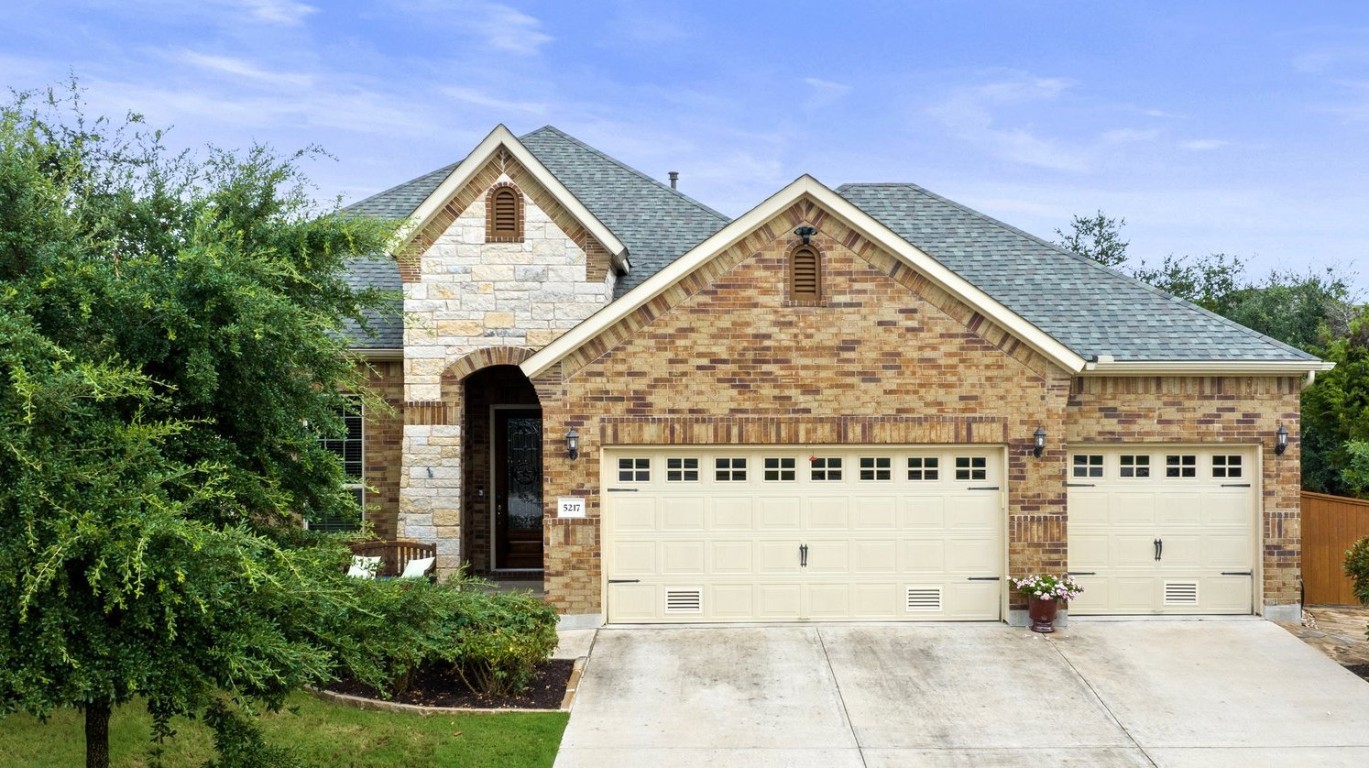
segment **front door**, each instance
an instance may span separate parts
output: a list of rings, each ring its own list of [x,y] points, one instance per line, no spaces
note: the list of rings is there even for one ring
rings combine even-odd
[[[495,569],[543,569],[542,521],[543,517],[542,481],[543,477],[541,411],[536,409],[496,410],[494,447],[495,491]]]

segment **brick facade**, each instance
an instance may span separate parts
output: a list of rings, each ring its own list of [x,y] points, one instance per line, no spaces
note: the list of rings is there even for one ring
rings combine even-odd
[[[1064,432],[1071,377],[963,303],[813,206],[801,203],[775,218],[563,361],[557,374],[539,381],[546,435],[546,497],[585,496],[589,522],[556,520],[548,513],[546,579],[547,597],[564,613],[600,605],[598,537],[600,447],[619,444],[980,443],[1007,446],[1010,571],[1064,569]],[[806,222],[820,229],[813,241],[822,254],[823,297],[817,306],[798,306],[788,298],[786,257],[794,242],[793,228]],[[581,457],[572,463],[557,444],[572,426],[581,433]],[[1042,459],[1031,456],[1032,435],[1038,426],[1058,437]]]
[[[402,461],[403,415],[403,374],[402,363],[398,361],[372,362],[368,367],[366,382],[368,388],[386,402],[391,411],[386,412],[373,409],[366,411],[363,431],[364,477],[367,485],[365,518],[371,525],[376,535],[384,539],[397,538],[400,478]]]
[[[1300,479],[1299,412],[1301,379],[1290,377],[1159,377],[1111,378],[1080,377],[1075,383],[1067,411],[1067,439],[1073,444],[1144,443],[1222,443],[1263,446],[1262,509],[1261,529],[1264,605],[1294,605],[1300,601]],[[1281,456],[1273,454],[1273,436],[1281,422],[1291,434],[1287,451]]]

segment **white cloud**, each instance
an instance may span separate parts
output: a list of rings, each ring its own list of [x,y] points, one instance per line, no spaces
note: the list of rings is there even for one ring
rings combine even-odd
[[[501,113],[512,112],[521,112],[533,115],[543,115],[546,111],[546,105],[540,102],[518,101],[500,99],[473,88],[451,86],[447,86],[440,89],[442,93],[458,101],[477,106],[489,108]]]
[[[807,108],[814,109],[827,106],[838,101],[851,90],[851,86],[829,80],[812,77],[807,77],[802,80],[810,89],[810,95],[806,103]]]
[[[1084,153],[1062,147],[1050,140],[1039,137],[1028,128],[1004,127],[999,112],[1006,107],[1027,106],[1054,101],[1073,84],[1065,79],[1021,76],[1017,78],[956,89],[949,98],[930,110],[931,114],[955,133],[956,137],[982,146],[1002,159],[1056,170],[1080,172],[1088,170],[1091,164]]]
[[[540,30],[541,22],[536,18],[506,5],[492,3],[480,6],[469,22],[471,29],[483,38],[491,48],[519,55],[528,56],[537,54],[542,46],[551,41],[553,37]]]
[[[1192,151],[1209,151],[1219,149],[1228,145],[1228,141],[1216,139],[1198,139],[1181,142],[1180,146],[1184,149]]]
[[[294,26],[299,24],[308,16],[319,11],[316,7],[292,0],[215,0],[217,4],[244,10],[256,21],[279,25]]]
[[[1160,131],[1153,129],[1116,129],[1104,132],[1101,137],[1104,142],[1110,144],[1119,144],[1152,141],[1159,137]]]
[[[278,72],[264,69],[248,61],[237,58],[207,54],[187,50],[179,53],[175,59],[199,68],[243,79],[255,81],[277,86],[286,86],[307,87],[313,85],[314,79],[311,75],[300,73]]]

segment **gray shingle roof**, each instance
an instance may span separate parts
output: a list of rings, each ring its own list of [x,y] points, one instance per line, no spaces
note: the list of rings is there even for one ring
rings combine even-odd
[[[1118,361],[1279,361],[1316,360],[1313,356],[1153,288],[1043,240],[911,184],[850,184],[839,187],[837,193],[1046,333],[1084,357],[1111,355]]]
[[[389,219],[401,219],[410,215],[442,182],[459,165],[459,161],[388,189],[345,207],[346,212]]]
[[[1036,237],[911,184],[847,184],[836,192],[1033,324],[1085,358],[1109,354],[1119,361],[1281,361],[1316,360],[1313,356],[1173,297]],[[626,245],[633,269],[617,286],[617,297],[634,287],[728,223],[727,217],[548,125],[519,139],[595,217]],[[455,168],[455,163],[396,186],[346,207],[348,212],[391,218],[408,217]],[[400,291],[398,268],[388,261],[357,261],[351,275],[356,285]],[[375,321],[380,335],[373,340],[356,335],[358,348],[399,348],[403,342],[400,306]]]
[[[550,126],[546,126],[519,138],[525,147],[542,162],[593,215],[627,246],[631,270],[617,285],[616,295],[621,296],[728,223],[727,217]]]
[[[375,336],[368,335],[353,321],[347,321],[344,333],[350,338],[353,349],[399,349],[403,347],[402,284],[397,263],[391,258],[355,258],[347,261],[346,274],[349,284],[355,289],[372,288],[392,292],[395,297],[388,306],[376,311],[367,311],[365,315]]]

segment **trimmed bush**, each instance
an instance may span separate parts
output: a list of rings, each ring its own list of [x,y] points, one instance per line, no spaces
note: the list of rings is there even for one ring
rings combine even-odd
[[[556,648],[558,616],[552,607],[526,593],[504,592],[489,593],[476,590],[460,592],[459,607],[452,626],[450,659],[463,682],[474,692],[492,696],[506,696],[524,691],[531,680],[538,666],[546,662]]]

